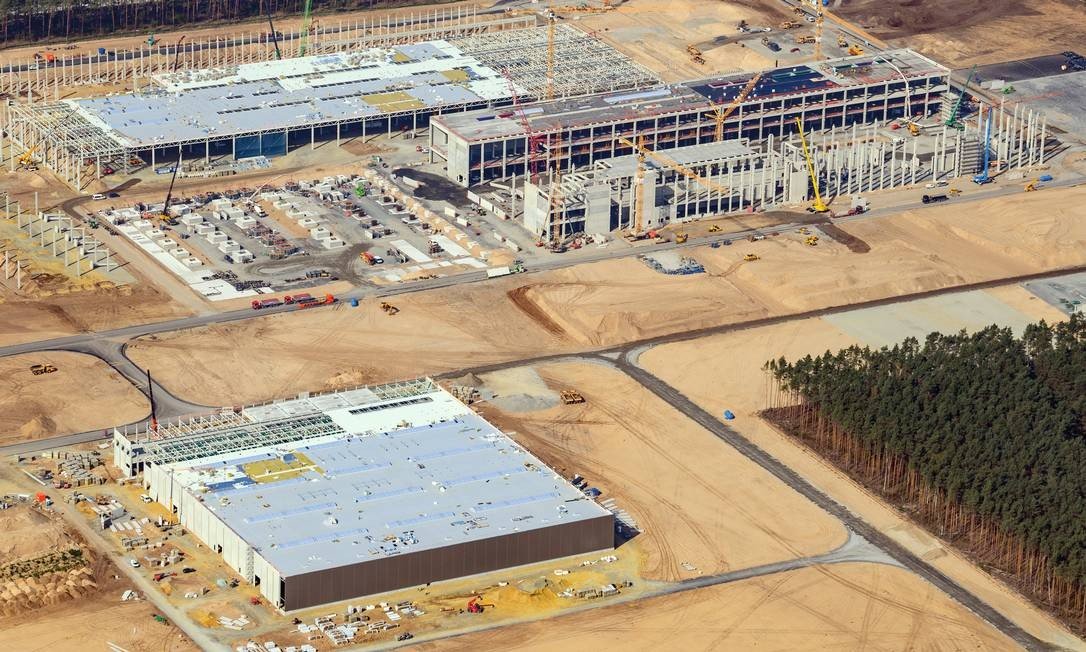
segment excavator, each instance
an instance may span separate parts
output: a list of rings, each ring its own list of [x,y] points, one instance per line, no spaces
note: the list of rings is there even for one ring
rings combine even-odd
[[[479,602],[481,596],[474,596],[469,601],[467,605],[467,613],[480,614],[484,612],[484,608],[493,608],[495,604],[483,604]]]
[[[388,302],[381,302],[380,307],[387,315],[392,316],[398,313],[399,309],[390,303]]]
[[[57,372],[57,367],[51,364],[35,364],[30,367],[30,369],[33,375],[40,375]]]

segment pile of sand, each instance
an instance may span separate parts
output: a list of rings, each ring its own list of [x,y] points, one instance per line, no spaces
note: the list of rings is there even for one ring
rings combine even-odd
[[[19,431],[21,438],[26,440],[42,438],[56,434],[57,430],[55,421],[43,414],[39,414],[28,421],[20,427]]]

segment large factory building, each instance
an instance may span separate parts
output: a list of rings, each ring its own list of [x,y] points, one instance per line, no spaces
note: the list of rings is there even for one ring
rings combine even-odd
[[[527,105],[520,111],[504,108],[438,116],[431,120],[431,142],[434,159],[446,161],[448,178],[464,186],[525,174],[529,138],[537,142],[534,170],[585,168],[600,160],[634,153],[618,139],[643,137],[645,146],[654,150],[664,150],[716,141],[716,109],[730,104],[753,78],[753,73],[738,74],[654,88]],[[829,60],[816,64],[789,66],[767,71],[724,123],[723,138],[756,141],[772,136],[783,138],[798,130],[794,120],[801,116],[807,130],[819,130],[911,116],[927,116],[940,112],[943,94],[948,90],[949,70],[912,50],[901,50]]]
[[[161,426],[154,435],[115,432],[115,462],[132,473],[142,470],[149,495],[175,513],[181,525],[222,555],[225,561],[275,605],[289,611],[443,580],[613,548],[615,517],[428,378],[405,383],[355,389],[251,407],[207,421]]]

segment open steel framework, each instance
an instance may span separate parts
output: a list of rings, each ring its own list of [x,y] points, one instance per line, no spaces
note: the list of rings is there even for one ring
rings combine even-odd
[[[78,100],[33,104],[9,104],[7,132],[20,149],[34,149],[36,158],[78,189],[91,179],[101,177],[106,167],[128,175],[132,163],[157,165],[162,161],[174,162],[181,151],[183,157],[210,160],[211,156],[238,155],[238,141],[245,138],[278,139],[286,151],[299,146],[334,139],[338,144],[342,138],[414,130],[427,125],[431,115],[511,105],[512,89],[504,82],[488,97],[450,103],[438,102],[397,110],[391,105],[380,112],[310,120],[303,126],[284,124],[265,124],[246,131],[212,134],[146,144],[132,144],[100,120],[90,119],[77,107]],[[658,77],[587,33],[560,25],[555,38],[555,58],[562,70],[570,71],[569,78],[556,84],[556,96],[563,97],[635,89],[659,83]],[[531,99],[542,96],[546,84],[547,46],[546,28],[526,28],[448,40],[450,45],[482,64],[482,70],[500,70],[516,88],[519,96]],[[159,91],[164,107],[176,96]]]

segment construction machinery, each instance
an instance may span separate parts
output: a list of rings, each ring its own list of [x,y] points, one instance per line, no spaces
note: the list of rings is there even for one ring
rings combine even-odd
[[[688,238],[688,234],[681,230],[681,224],[680,226],[680,230],[676,232],[675,241],[678,244],[683,244],[687,242]]]
[[[980,118],[983,120],[987,112],[987,118],[985,128],[985,136],[982,144],[983,152],[983,160],[981,172],[973,177],[972,181],[979,185],[984,185],[990,183],[994,180],[990,174],[991,158],[992,151],[991,144],[991,137],[993,118],[992,113],[992,109],[989,108],[986,113],[983,109],[980,113]]]
[[[814,53],[816,61],[821,61],[822,57],[822,42],[824,23],[824,18],[823,5],[821,0],[810,0],[810,4],[815,14],[815,51]]]
[[[797,125],[801,141],[802,150],[807,164],[810,179],[812,183],[815,200],[814,204],[809,209],[811,212],[822,213],[828,212],[829,208],[822,200],[814,164],[807,145],[803,128],[802,118],[798,117],[794,119]]]
[[[381,302],[380,307],[387,315],[391,316],[396,315],[400,310],[389,302]]]
[[[713,224],[708,227],[708,232],[711,233],[716,233],[721,231],[722,230],[720,226],[716,224]]]
[[[39,145],[34,145],[20,156],[18,160],[18,164],[20,168],[28,168],[32,167],[33,159],[33,155]]]
[[[1028,192],[1037,191],[1038,187],[1039,180],[1033,180],[1027,184],[1024,188],[1024,192]]]
[[[305,56],[308,45],[308,38],[312,23],[312,0],[306,0],[304,7],[301,29],[298,57]]]
[[[851,56],[857,56],[865,54],[864,48],[858,44],[851,44],[848,49],[848,54]]]
[[[815,43],[816,40],[814,36],[808,35],[804,35],[802,36],[797,36],[795,40],[796,44],[810,44]]]
[[[963,126],[958,119],[960,114],[960,110],[970,83],[975,75],[977,65],[974,65],[971,69],[966,81],[958,98],[953,107],[945,125],[953,128],[962,129]]]
[[[906,123],[907,128],[911,135],[915,137],[920,135],[920,127],[914,122],[910,121]]]
[[[760,256],[752,253],[749,253],[744,256],[743,260],[746,262],[751,262],[760,260]]]
[[[848,41],[844,37],[843,35],[839,34],[837,36],[837,43],[838,47],[843,48],[847,48],[849,45]]]
[[[783,30],[793,29],[801,27],[802,23],[795,21],[791,20],[787,20],[780,24],[780,28]]]
[[[805,238],[805,244],[812,247],[817,246],[819,240],[819,236],[815,235],[810,235]]]
[[[552,13],[547,23],[547,46],[545,99],[549,100],[553,100],[555,96],[555,48],[556,18]]]
[[[569,389],[565,389],[560,392],[560,396],[563,404],[567,405],[582,404],[586,402],[584,396],[575,390]]]
[[[269,36],[272,40],[275,51],[275,57],[278,61],[282,58],[277,36],[273,22],[270,7],[268,11]]]
[[[639,142],[635,143],[621,136],[618,140],[621,145],[632,148],[637,156],[637,166],[634,179],[633,228],[626,238],[636,240],[642,239],[647,235],[644,231],[644,183],[645,163],[647,158],[652,158],[655,162],[679,173],[709,190],[725,193],[731,193],[730,189],[700,176],[692,170],[661,154],[645,147],[643,137],[637,137]]]
[[[58,371],[57,367],[51,364],[34,364],[29,368],[33,375],[41,375],[51,373]]]
[[[181,45],[187,35],[182,35],[178,40],[175,46],[175,55],[172,66],[172,72],[176,72],[178,67],[179,62],[179,58],[181,51]]]
[[[148,37],[146,42],[148,47],[153,47],[158,41],[154,33],[151,33]]]
[[[762,78],[763,73],[756,73],[748,82],[734,99],[725,107],[718,105],[713,105],[713,116],[715,123],[715,130],[714,137],[716,142],[721,142],[724,138],[724,125],[726,120],[753,91],[755,87]]]
[[[170,226],[177,224],[177,220],[172,217],[169,213],[169,206],[172,199],[172,194],[179,169],[182,163],[182,149],[178,146],[178,156],[173,168],[171,181],[164,202],[162,210],[156,217]]]

